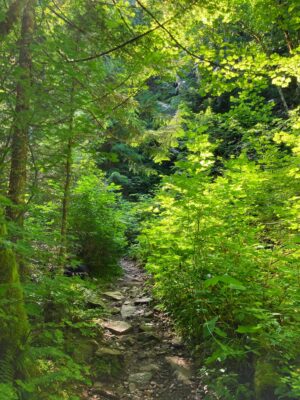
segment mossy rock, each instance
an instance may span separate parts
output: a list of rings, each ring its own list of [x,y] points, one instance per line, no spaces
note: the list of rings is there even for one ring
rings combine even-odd
[[[94,356],[96,352],[97,348],[97,343],[89,338],[81,337],[82,338],[77,338],[73,344],[74,345],[72,353],[72,357],[74,361],[80,364],[83,363],[90,363]]]
[[[120,350],[107,347],[99,347],[94,358],[93,363],[93,374],[95,378],[100,380],[105,379],[111,380],[115,379],[119,377],[123,374],[124,370],[124,355]]]
[[[275,395],[275,391],[280,381],[280,376],[276,371],[274,365],[270,361],[260,359],[256,361],[255,370],[254,382],[255,394],[255,400],[277,400],[277,396]]]

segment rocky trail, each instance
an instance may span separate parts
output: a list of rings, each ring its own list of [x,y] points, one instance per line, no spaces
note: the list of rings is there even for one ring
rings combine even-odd
[[[99,379],[88,392],[86,398],[90,400],[120,400],[124,399],[143,400],[157,399],[162,400],[201,400],[199,384],[195,379],[192,362],[186,349],[181,340],[172,330],[167,317],[154,307],[151,296],[151,288],[147,281],[147,275],[131,261],[123,259],[122,264],[124,275],[118,281],[111,290],[104,293],[106,303],[112,311],[111,315],[103,320],[104,336],[102,345],[98,350],[99,359],[103,360],[103,364],[107,370],[107,374],[102,374],[103,378]]]

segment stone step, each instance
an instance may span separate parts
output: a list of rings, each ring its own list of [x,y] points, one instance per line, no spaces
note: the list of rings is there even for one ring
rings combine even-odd
[[[128,323],[124,321],[117,321],[111,320],[103,323],[103,327],[118,335],[120,335],[128,333],[132,328],[132,326]]]
[[[149,304],[152,300],[152,298],[150,297],[141,297],[143,298],[138,298],[134,300],[134,304],[137,305],[142,305]]]
[[[117,291],[107,291],[103,293],[103,295],[114,300],[119,301],[123,300],[124,299],[124,295],[121,292]]]

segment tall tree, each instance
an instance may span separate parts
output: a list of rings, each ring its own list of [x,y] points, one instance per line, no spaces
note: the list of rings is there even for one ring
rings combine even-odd
[[[0,323],[1,327],[0,338],[0,383],[12,383],[15,376],[17,362],[16,361],[24,347],[28,334],[28,323],[24,304],[22,288],[20,282],[18,268],[13,251],[6,246],[7,234],[2,210],[0,216]]]
[[[0,39],[2,39],[7,35],[8,35],[19,18],[22,12],[22,9],[24,5],[25,1],[23,0],[14,0],[10,5],[2,21],[0,21]]]
[[[19,70],[16,88],[16,95],[15,116],[13,124],[13,129],[11,147],[11,165],[9,183],[9,194],[12,204],[8,209],[8,217],[23,227],[25,199],[27,179],[27,160],[29,139],[30,119],[31,74],[31,49],[34,26],[34,0],[28,0],[23,12],[21,31],[21,37],[19,43]]]

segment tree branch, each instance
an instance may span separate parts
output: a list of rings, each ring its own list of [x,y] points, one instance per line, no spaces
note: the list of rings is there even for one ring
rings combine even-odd
[[[102,57],[118,50],[130,44],[135,42],[156,30],[161,28],[161,26],[157,26],[132,38],[110,49],[100,53],[89,56],[84,58],[76,59],[68,59],[66,60],[70,63],[82,62],[89,61]],[[171,20],[169,20],[165,22],[165,24],[170,21]]]
[[[82,33],[86,33],[82,28],[78,26],[73,22],[68,19],[62,12],[59,7],[58,7],[54,1],[53,2],[53,3],[57,9],[61,12],[59,13],[54,9],[50,6],[48,4],[48,9],[59,18],[65,22],[70,26],[73,28],[74,28]]]
[[[160,28],[161,28],[166,32],[176,45],[189,55],[199,60],[202,60],[201,56],[199,56],[188,49],[180,43],[177,39],[164,25],[165,24],[161,24],[154,14],[142,4],[140,0],[136,0],[136,1],[143,10],[157,23]]]

